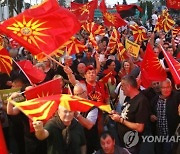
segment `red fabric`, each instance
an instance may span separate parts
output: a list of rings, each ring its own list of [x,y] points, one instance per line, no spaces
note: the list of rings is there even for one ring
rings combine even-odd
[[[0,31],[8,36],[9,36],[19,43],[19,44],[23,46],[34,55],[36,55],[42,52],[49,54],[56,50],[64,43],[69,40],[70,37],[80,30],[80,24],[74,14],[73,14],[68,10],[64,8],[59,6],[57,0],[47,0],[49,1],[45,1],[37,7],[26,10],[22,13],[3,22],[0,26]]]
[[[102,12],[103,13],[107,11],[106,4],[105,5],[105,0],[101,0],[101,2],[99,6],[99,8]]]
[[[165,80],[167,76],[165,71],[162,67],[159,61],[157,56],[155,54],[150,44],[151,43],[148,43],[144,57],[144,58],[141,64],[141,75],[142,85],[146,88],[150,85],[151,81],[161,81]]]
[[[117,28],[122,27],[120,26],[125,26],[127,23],[122,19],[118,13],[114,13],[114,14],[108,12],[106,8],[105,1],[106,0],[102,0],[100,4],[99,10],[100,9],[101,11],[103,16],[104,24],[107,26],[113,26]]]
[[[119,28],[119,27],[127,25],[127,23],[122,19],[118,13],[114,13],[114,14],[108,12],[104,12],[103,15],[104,24],[109,27],[112,26],[117,27],[115,28]]]
[[[71,12],[74,13],[81,23],[88,21],[93,21],[94,19],[94,11],[97,7],[97,0],[94,0],[88,3],[84,4],[83,4],[72,2],[71,3]]]
[[[94,106],[98,107],[103,110],[102,107],[104,105],[102,102],[98,102],[90,100],[89,100],[75,96],[66,94],[60,94],[55,95],[44,97],[34,99],[19,103],[13,103],[13,105],[14,105],[33,121],[36,120],[44,120],[46,121],[52,117],[57,110],[59,105],[60,105],[64,107],[68,110],[73,111],[87,112],[88,111]],[[107,104],[106,109],[104,110],[108,111],[110,109]]]
[[[34,66],[33,65],[31,62],[32,61],[26,60],[21,61],[17,62],[17,63],[22,71],[24,71],[22,72],[26,74],[24,75],[28,75],[27,76],[33,84],[39,83],[43,81],[45,79],[46,75],[46,74]]]
[[[8,153],[5,141],[4,137],[1,123],[0,124],[0,154],[8,154]]]
[[[91,33],[95,36],[96,35],[104,35],[105,33],[105,28],[101,25],[97,24],[94,22],[87,22],[89,23],[84,23],[81,27],[89,33]]]
[[[96,86],[94,87],[90,85],[87,83],[86,82],[88,97],[89,99],[97,102],[104,102],[102,103],[107,104],[106,100],[109,96],[108,92],[106,88],[103,83],[99,81],[100,82],[96,82]],[[82,82],[84,82],[83,80]]]
[[[166,4],[168,8],[174,9],[178,9],[176,10],[180,9],[180,4],[179,0],[166,0]]]
[[[71,55],[82,52],[88,49],[87,48],[83,43],[81,43],[76,37],[72,36],[74,37],[70,37],[72,38],[64,44],[63,45],[66,49],[67,47],[67,51],[65,51],[69,54],[67,55]]]
[[[118,13],[119,12],[129,10],[133,8],[134,7],[135,7],[141,12],[144,10],[140,7],[136,5],[116,5],[116,9]]]
[[[28,100],[41,97],[46,96],[54,95],[56,94],[60,94],[62,90],[61,88],[62,86],[60,82],[60,79],[57,78],[57,79],[52,80],[39,85],[30,89],[26,91],[25,92],[26,99]]]
[[[108,69],[107,69],[103,71],[104,76],[105,75],[100,81],[104,82],[102,83],[107,83],[110,77],[111,80],[111,84],[114,85],[116,82],[115,76],[118,74],[114,71],[112,71]]]
[[[0,47],[0,72],[7,73],[9,75],[12,69],[12,60],[7,50],[1,46]]]
[[[173,58],[173,56],[168,53],[164,50],[162,50],[162,51],[164,55],[164,57],[167,63],[169,68],[174,80],[175,84],[180,84],[180,63],[176,60]]]
[[[137,25],[130,25],[130,27],[132,31],[134,37],[135,43],[138,43],[148,39],[147,34],[145,28],[141,27]]]

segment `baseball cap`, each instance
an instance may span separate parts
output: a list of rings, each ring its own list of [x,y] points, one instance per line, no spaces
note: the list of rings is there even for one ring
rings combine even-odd
[[[94,70],[95,69],[93,65],[88,65],[86,68],[85,73],[89,70]]]

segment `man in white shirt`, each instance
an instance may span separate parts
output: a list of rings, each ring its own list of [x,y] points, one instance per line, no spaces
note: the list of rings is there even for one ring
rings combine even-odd
[[[152,16],[152,31],[154,31],[154,29],[158,19],[158,18],[156,10]]]

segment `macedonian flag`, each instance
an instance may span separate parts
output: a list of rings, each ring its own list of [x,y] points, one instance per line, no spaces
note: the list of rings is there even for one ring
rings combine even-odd
[[[81,27],[86,31],[89,33],[92,33],[94,35],[105,35],[105,28],[101,25],[97,24],[94,22],[87,22],[89,23],[84,23]]]
[[[151,81],[161,81],[165,80],[167,76],[166,77],[166,73],[165,71],[161,65],[158,58],[155,54],[149,42],[146,48],[146,51],[142,62],[141,65],[141,78],[143,86],[147,88],[150,85]]]
[[[167,32],[172,29],[174,24],[175,24],[175,22],[172,18],[168,12],[168,10],[166,9],[164,10],[163,10],[161,14],[158,18],[158,22],[156,24],[154,31],[157,31],[158,32],[163,29],[166,33]]]
[[[113,26],[117,28],[119,28],[119,27],[127,25],[127,24],[121,17],[118,13],[115,13],[113,14],[107,11],[106,7],[105,2],[106,1],[102,0],[100,4],[100,7],[99,7],[103,15],[104,24],[107,26]]]
[[[91,33],[90,34],[88,38],[89,44],[91,44],[93,47],[94,48],[97,50],[98,50],[98,45],[94,35]]]
[[[161,45],[161,47],[162,51],[165,59],[172,75],[174,80],[175,84],[179,85],[180,83],[180,64],[176,59],[175,61],[174,57],[165,51]]]
[[[64,8],[59,6],[57,0],[46,0],[41,4],[37,6],[37,7],[26,10],[22,13],[3,22],[0,26],[0,31],[15,40],[23,46],[28,50],[34,55],[36,55],[42,52],[49,54],[56,50],[80,29],[80,24],[74,14],[73,14],[68,10]]]
[[[87,50],[87,47],[83,44],[75,37],[73,37],[75,36],[71,37],[71,39],[64,44],[62,45],[64,46],[61,46],[66,48],[66,53],[67,51],[68,55],[70,55],[82,52]]]
[[[172,34],[174,38],[176,37],[179,32],[180,34],[180,25],[179,27],[175,27],[172,31]]]
[[[12,69],[12,59],[9,54],[7,50],[1,46],[0,47],[0,72],[7,73],[9,75]]]
[[[93,1],[83,4],[72,2],[71,3],[71,12],[74,13],[81,23],[83,23],[87,21],[93,21],[94,17],[94,12],[97,7],[97,0],[91,0]]]
[[[115,49],[117,49],[118,40],[120,39],[120,34],[116,28],[114,26],[110,37],[109,40],[107,47],[107,52],[110,54],[114,54],[115,53]]]
[[[92,108],[94,106],[95,106],[104,111],[109,113],[111,110],[110,106],[109,105],[105,105],[99,102],[96,102],[71,95],[66,94],[62,94],[60,95],[53,95],[45,97],[38,98],[30,100],[23,102],[17,103],[19,102],[13,102],[12,100],[13,105],[17,107],[20,110],[33,121],[41,120],[45,120],[46,121],[54,115],[54,114],[57,110],[59,105],[60,105],[67,109],[67,110],[74,111],[86,112]]]
[[[131,30],[132,30],[135,42],[136,43],[141,42],[145,40],[147,40],[147,34],[145,28],[141,27],[136,24],[134,25],[130,25]]]
[[[124,46],[120,41],[119,39],[117,45],[118,52],[117,53],[117,57],[119,61],[123,61],[129,58],[127,54],[126,50]]]
[[[104,23],[106,26],[113,26],[117,28],[119,28],[119,27],[127,25],[127,23],[122,19],[118,13],[113,14],[107,11],[108,12],[103,13],[103,17]]]

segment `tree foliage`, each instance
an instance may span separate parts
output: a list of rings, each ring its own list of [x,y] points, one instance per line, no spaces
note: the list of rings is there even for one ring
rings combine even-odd
[[[153,6],[151,1],[148,1],[146,2],[147,6],[147,13],[148,19],[151,19],[152,14]]]

